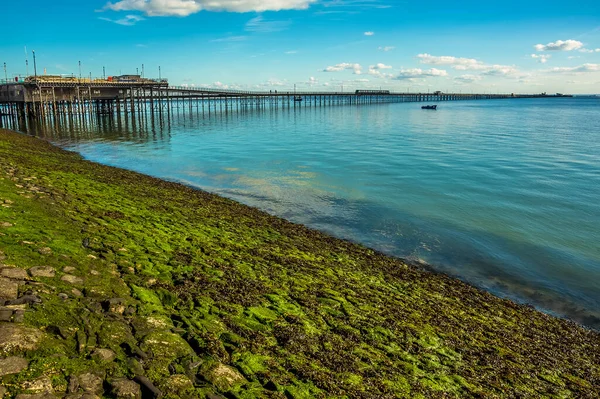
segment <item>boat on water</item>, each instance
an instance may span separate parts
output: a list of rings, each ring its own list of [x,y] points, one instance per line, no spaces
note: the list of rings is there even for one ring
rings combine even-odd
[[[427,106],[423,106],[420,108],[425,109],[435,110],[437,109],[437,105],[425,105]]]
[[[303,101],[303,98],[300,96],[295,96],[294,99],[295,102],[299,102]]]

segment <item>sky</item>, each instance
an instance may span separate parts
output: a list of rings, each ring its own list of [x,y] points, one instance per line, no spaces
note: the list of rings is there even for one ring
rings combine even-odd
[[[7,78],[33,73],[32,50],[36,53],[37,73],[76,75],[84,75],[97,77],[138,73],[150,78],[165,78],[174,85],[255,90],[276,90],[351,91],[357,89],[382,89],[417,92],[432,91],[490,93],[600,93],[600,0],[559,1],[547,0],[462,1],[330,0],[112,0],[30,0],[26,2],[7,1],[2,4],[2,38],[0,42],[0,62],[6,63]]]

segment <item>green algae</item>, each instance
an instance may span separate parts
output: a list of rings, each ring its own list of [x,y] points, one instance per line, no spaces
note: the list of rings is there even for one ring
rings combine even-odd
[[[170,397],[197,397],[216,392],[239,398],[265,397],[290,398],[593,397],[600,389],[600,340],[597,333],[480,291],[443,275],[433,274],[365,248],[289,223],[226,199],[134,173],[90,163],[39,140],[3,131],[0,135],[0,199],[14,202],[0,209],[0,221],[13,224],[0,230],[0,249],[7,257],[1,262],[24,268],[45,265],[57,270],[55,278],[34,278],[43,303],[27,310],[25,324],[47,332],[36,350],[23,354],[33,361],[27,371],[1,380],[16,394],[20,383],[50,372],[55,390],[64,391],[69,376],[90,372],[104,372],[108,378],[145,374]],[[76,268],[73,274],[84,279],[82,297],[72,294],[73,285],[60,280],[67,266]],[[95,348],[112,349],[117,359],[110,363],[97,362],[91,354]],[[105,301],[122,298],[121,313],[112,311]],[[69,300],[57,299],[60,291],[69,294]],[[39,248],[50,248],[51,254],[42,254]]]

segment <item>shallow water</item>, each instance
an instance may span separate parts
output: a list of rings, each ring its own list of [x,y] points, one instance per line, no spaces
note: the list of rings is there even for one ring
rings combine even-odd
[[[504,296],[532,304],[554,314],[571,318],[592,327],[600,327],[600,99],[562,99],[494,100],[440,103],[437,111],[424,111],[415,103],[266,110],[242,110],[204,114],[201,109],[175,108],[171,116],[149,116],[132,122],[131,118],[64,121],[30,128],[30,133],[44,136],[95,161],[189,184],[263,209],[271,213],[398,256],[429,263],[434,268]]]

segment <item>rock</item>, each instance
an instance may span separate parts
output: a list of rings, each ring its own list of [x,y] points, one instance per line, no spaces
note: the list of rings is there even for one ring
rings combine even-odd
[[[80,386],[86,393],[92,393],[97,394],[102,392],[103,388],[103,378],[95,374],[91,373],[87,373],[78,376],[77,378]]]
[[[7,391],[5,387],[1,386],[0,387],[0,398],[3,398],[5,396],[6,392]]]
[[[28,367],[29,363],[26,359],[19,357],[8,357],[4,359],[0,358],[0,377],[12,374],[16,374],[24,370]]]
[[[64,293],[60,293],[59,292],[58,297],[63,300],[67,300],[68,299],[68,295]]]
[[[74,296],[78,297],[82,297],[83,295],[83,293],[79,290],[75,288],[74,287],[71,291]]]
[[[69,378],[69,382],[67,388],[67,392],[70,393],[76,393],[79,389],[79,382],[76,376],[72,375]]]
[[[174,374],[169,377],[164,384],[164,389],[170,393],[182,397],[186,397],[186,393],[190,393],[194,388],[193,383],[187,375],[183,374]]]
[[[46,393],[28,394],[20,394],[15,397],[15,399],[58,399],[56,398],[58,397],[51,393],[47,392]]]
[[[38,248],[38,252],[43,255],[51,255],[52,253],[52,249],[48,247],[41,247],[43,248]]]
[[[4,308],[0,308],[0,322],[7,322],[11,321],[13,316],[14,310],[12,309]]]
[[[16,323],[21,323],[24,321],[25,311],[23,310],[15,310],[15,312],[13,315],[13,322]]]
[[[25,381],[22,385],[22,389],[34,393],[49,393],[53,392],[52,382],[48,376],[44,376],[32,381]]]
[[[167,331],[154,331],[144,337],[141,349],[146,352],[150,352],[154,358],[178,358],[187,355],[194,354],[193,350],[185,340],[180,336]]]
[[[67,273],[71,273],[77,270],[75,267],[71,266],[67,266],[63,268],[63,272]]]
[[[162,392],[157,388],[154,385],[147,377],[143,376],[136,376],[134,379],[141,387],[144,398],[148,397],[149,398],[154,398],[154,399],[162,397]]]
[[[101,274],[96,270],[91,270],[90,273],[91,275],[95,275],[96,276]]]
[[[125,379],[116,379],[111,382],[111,393],[118,399],[141,399],[142,395],[141,388],[139,384],[133,381]]]
[[[9,267],[7,268],[3,268],[0,273],[2,277],[6,277],[12,279],[24,280],[28,278],[29,277],[26,270],[16,267]]]
[[[51,278],[55,276],[55,269],[51,267],[47,266],[35,266],[37,267],[33,267],[28,270],[29,274],[33,277],[42,277]]]
[[[98,348],[91,355],[93,359],[98,361],[105,362],[110,362],[115,359],[116,355],[114,351],[107,349]]]
[[[103,307],[105,311],[118,314],[123,314],[126,308],[124,299],[120,298],[113,298],[103,302]]]
[[[202,373],[203,377],[217,387],[220,391],[227,391],[238,385],[246,382],[245,378],[235,369],[220,363],[215,363],[211,365]]]
[[[71,284],[82,285],[84,281],[81,277],[79,277],[72,275],[67,274],[61,277],[62,282],[63,281]]]
[[[8,279],[4,278],[0,278],[0,303],[4,300],[9,300],[16,299],[18,295],[18,285],[15,281]]]
[[[222,396],[217,394],[207,394],[206,397],[208,399],[226,399]]]
[[[40,303],[43,301],[36,295],[25,295],[21,297],[20,298],[11,300],[7,302],[6,301],[6,305],[16,305],[33,304]]]
[[[0,227],[5,228],[11,227],[14,225],[8,222],[0,222]]]
[[[15,351],[27,351],[36,349],[38,343],[44,334],[37,329],[16,325],[12,323],[0,323],[0,356],[11,353]]]

